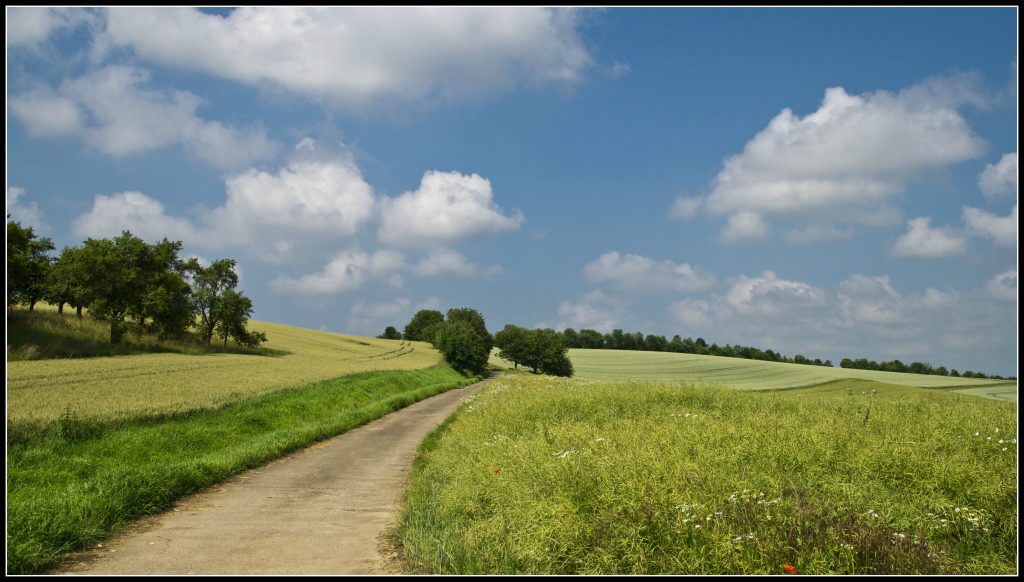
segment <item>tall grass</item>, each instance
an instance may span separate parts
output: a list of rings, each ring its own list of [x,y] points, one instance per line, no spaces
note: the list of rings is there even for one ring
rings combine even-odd
[[[323,382],[299,389],[285,390],[249,398],[223,408],[113,421],[80,418],[71,411],[34,433],[26,432],[9,444],[7,470],[7,572],[13,574],[38,573],[58,563],[62,556],[107,536],[135,518],[165,510],[176,499],[209,486],[229,476],[320,440],[333,436],[409,404],[472,381],[444,366],[423,370],[364,373]]]
[[[943,392],[913,391],[891,396],[851,390],[844,394],[752,393],[702,385],[628,382],[616,384],[510,375],[487,386],[427,443],[418,457],[398,533],[416,572],[455,574],[784,574],[787,564],[801,574],[1003,574],[1016,572],[1017,549],[1016,418],[1014,405]]]
[[[350,374],[377,370],[420,369],[438,365],[443,358],[429,344],[343,335],[259,321],[250,321],[249,328],[265,332],[269,339],[261,353],[280,356],[272,357],[250,353],[208,353],[171,350],[171,344],[154,347],[175,353],[145,353],[127,356],[117,355],[115,347],[111,357],[89,357],[7,362],[8,421],[19,424],[53,422],[72,409],[80,417],[100,421],[149,415],[158,417],[168,413],[219,407],[243,398]],[[101,355],[108,343],[89,338],[88,333],[102,333],[97,322],[85,319],[80,323],[73,314],[59,315],[42,311],[34,315],[15,311],[15,317],[29,316],[29,325],[13,327],[52,338],[54,352],[82,342],[93,356]],[[19,350],[9,343],[8,355]]]

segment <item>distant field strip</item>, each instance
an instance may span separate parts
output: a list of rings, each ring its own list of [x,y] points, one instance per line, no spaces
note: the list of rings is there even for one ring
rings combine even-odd
[[[244,397],[312,383],[354,373],[382,370],[407,370],[427,368],[441,363],[440,354],[427,343],[357,337],[311,330],[274,323],[251,321],[249,328],[267,333],[266,347],[289,352],[280,357],[232,354],[191,355],[161,353],[97,358],[7,362],[8,422],[55,420],[69,410],[81,417],[108,419],[215,407]]]
[[[678,380],[725,385],[744,390],[771,390],[810,387],[840,381],[869,381],[898,386],[945,389],[960,389],[969,394],[995,392],[1006,395],[1002,399],[1016,400],[1016,382],[985,379],[977,379],[824,367],[690,354],[612,350],[573,349],[568,352],[577,377],[596,380]]]

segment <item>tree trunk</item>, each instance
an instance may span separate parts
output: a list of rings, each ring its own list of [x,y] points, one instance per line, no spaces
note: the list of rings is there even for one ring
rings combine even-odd
[[[31,299],[29,305],[29,310],[30,312],[34,310],[34,306],[36,302],[36,300],[35,299]]]
[[[65,304],[65,302],[64,301],[60,301],[58,304],[58,314],[61,315],[63,314],[63,308]]]
[[[76,314],[78,318],[82,318],[82,313],[83,305],[77,305],[76,308]]]

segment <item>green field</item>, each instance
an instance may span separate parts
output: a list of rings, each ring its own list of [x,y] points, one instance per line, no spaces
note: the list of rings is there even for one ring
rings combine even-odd
[[[823,386],[829,390],[840,392],[850,388],[862,390],[876,389],[888,392],[900,391],[898,387],[962,390],[971,395],[1001,394],[1000,399],[1016,401],[1016,381],[1006,381],[836,368],[703,355],[615,350],[573,349],[568,352],[578,378],[613,381],[621,380],[684,381],[722,385],[745,390],[775,390]]]
[[[69,412],[81,418],[100,419],[126,418],[216,407],[247,397],[355,373],[382,370],[409,370],[426,368],[442,363],[441,355],[427,343],[377,339],[331,333],[260,321],[249,321],[249,329],[267,333],[267,348],[283,355],[215,354],[195,355],[163,353],[91,358],[8,361],[7,366],[7,423],[50,422]]]
[[[491,383],[427,440],[415,465],[399,531],[411,572],[450,574],[784,574],[788,564],[801,574],[1010,574],[1017,572],[1016,410],[1014,404],[907,386],[896,398],[845,390],[840,394],[819,387],[755,392],[686,383],[604,382],[543,377],[520,372]]]

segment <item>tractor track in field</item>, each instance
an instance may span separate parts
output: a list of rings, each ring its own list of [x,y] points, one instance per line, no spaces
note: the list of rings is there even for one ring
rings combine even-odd
[[[202,492],[179,500],[171,511],[134,522],[122,532],[88,550],[70,555],[52,574],[107,575],[206,574],[398,574],[395,555],[388,556],[382,535],[392,524],[417,448],[424,438],[487,380],[423,400],[338,436],[229,479]]]

